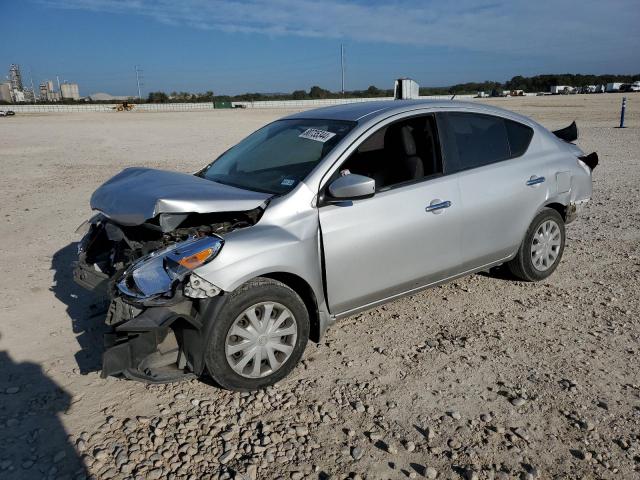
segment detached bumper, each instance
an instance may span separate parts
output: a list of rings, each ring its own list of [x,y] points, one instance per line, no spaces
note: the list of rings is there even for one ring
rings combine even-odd
[[[73,278],[76,283],[86,289],[107,296],[109,291],[109,285],[110,277],[104,273],[97,270],[91,265],[87,264],[84,259],[84,254],[80,254],[79,260],[75,263],[73,271]]]
[[[170,327],[177,319],[190,319],[191,302],[169,307],[159,307],[149,308],[143,311],[130,309],[119,297],[113,300],[110,312],[119,312],[107,319],[115,326],[111,333],[105,334],[105,351],[103,355],[102,378],[112,375],[121,375],[149,383],[166,383],[193,377],[191,363],[182,348],[178,335],[182,335],[183,327],[178,331]]]

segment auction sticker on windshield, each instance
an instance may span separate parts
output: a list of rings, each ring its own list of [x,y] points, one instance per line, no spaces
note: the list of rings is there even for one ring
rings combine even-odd
[[[304,138],[313,140],[318,141],[323,143],[327,141],[337,134],[331,132],[319,129],[313,128],[309,128],[303,132],[299,136],[299,138]]]

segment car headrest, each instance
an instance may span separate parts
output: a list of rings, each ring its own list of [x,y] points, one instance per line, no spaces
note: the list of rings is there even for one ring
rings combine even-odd
[[[401,128],[400,133],[400,140],[403,147],[404,151],[407,156],[415,156],[417,151],[415,140],[413,136],[412,130],[413,130],[410,126],[406,125]]]

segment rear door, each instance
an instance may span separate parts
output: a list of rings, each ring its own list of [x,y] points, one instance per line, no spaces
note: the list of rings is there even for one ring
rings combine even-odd
[[[441,134],[446,173],[453,174],[459,179],[462,205],[464,212],[464,222],[461,246],[463,263],[466,270],[479,267],[501,260],[515,252],[538,209],[548,197],[548,172],[542,162],[527,152],[534,132],[530,127],[501,117],[475,113],[449,112],[438,115],[438,127]]]

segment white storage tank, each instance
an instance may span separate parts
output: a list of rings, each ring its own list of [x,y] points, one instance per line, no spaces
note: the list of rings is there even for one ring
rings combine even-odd
[[[64,83],[60,85],[61,95],[63,99],[69,99],[78,100],[80,99],[79,88],[78,84],[74,83]]]
[[[4,83],[0,83],[0,101],[9,102],[10,104],[13,100],[11,90],[11,84],[8,82]]]

